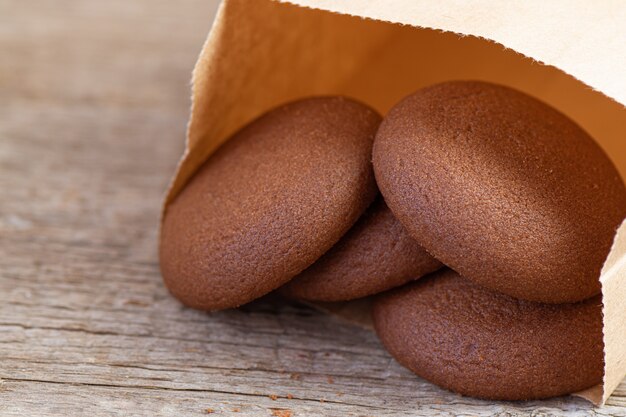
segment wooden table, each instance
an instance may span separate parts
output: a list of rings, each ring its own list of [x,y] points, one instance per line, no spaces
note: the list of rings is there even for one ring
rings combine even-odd
[[[626,415],[626,384],[622,384],[604,408],[596,408],[575,397],[516,403],[480,401],[451,394],[416,377],[393,361],[372,333],[301,306],[267,298],[240,310],[209,314],[182,307],[162,286],[156,256],[156,233],[160,200],[182,150],[189,104],[188,87],[192,66],[210,25],[217,0],[54,0],[0,0],[0,319],[0,416],[152,416],[215,415],[270,416],[557,415]]]

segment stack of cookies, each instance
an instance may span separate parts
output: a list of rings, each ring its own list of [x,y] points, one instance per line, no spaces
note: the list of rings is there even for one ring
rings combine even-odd
[[[241,129],[213,154],[166,209],[161,232],[160,257],[162,273],[168,289],[186,305],[208,311],[238,307],[276,289],[285,296],[308,301],[343,301],[372,296],[375,328],[384,345],[399,362],[417,374],[445,388],[470,396],[507,400],[544,398],[578,391],[600,383],[603,375],[602,309],[599,276],[617,228],[626,215],[626,189],[615,167],[593,139],[573,121],[544,103],[518,91],[485,82],[456,81],[421,89],[395,105],[383,119],[367,105],[342,97],[307,98],[275,108]]]

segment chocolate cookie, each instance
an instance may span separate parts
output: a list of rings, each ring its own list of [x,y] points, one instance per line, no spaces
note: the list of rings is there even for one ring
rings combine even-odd
[[[263,295],[282,285],[309,266],[335,244],[356,221],[373,200],[377,192],[370,161],[373,138],[381,116],[363,104],[342,97],[322,97],[305,99],[287,104],[268,112],[239,131],[210,157],[167,209],[162,226],[160,248],[160,261],[163,278],[170,291],[186,305],[200,309],[215,310],[239,306]]]
[[[584,130],[566,116],[544,103],[516,90],[483,82],[450,82],[423,89],[403,100],[391,109],[377,133],[373,154],[374,169],[378,185],[389,207],[411,234],[429,253],[467,278],[487,287],[521,299],[553,303],[574,302],[591,297],[600,291],[599,277],[601,268],[610,249],[616,229],[626,215],[626,189],[616,169],[603,151]]]
[[[603,372],[602,308],[600,295],[578,303],[557,305],[531,302],[517,299],[483,288],[449,270],[442,270],[418,281],[379,296],[374,302],[373,315],[376,331],[386,348],[402,364],[420,376],[442,387],[462,394],[486,399],[509,400],[537,399],[562,395],[582,390],[602,382]]]
[[[282,294],[296,298],[314,301],[343,301],[372,295],[396,287],[433,271],[441,267],[441,263],[428,254],[406,231],[402,225],[398,222],[380,197],[365,213],[343,238],[316,262],[280,289]]]

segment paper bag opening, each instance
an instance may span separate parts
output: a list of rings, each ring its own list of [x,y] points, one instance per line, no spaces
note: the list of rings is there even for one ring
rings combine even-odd
[[[290,4],[269,0],[224,0],[193,73],[192,107],[187,136],[187,147],[165,201],[164,210],[200,166],[225,140],[242,126],[268,109],[287,101],[308,95],[337,94],[350,96],[372,105],[383,114],[398,100],[424,86],[452,79],[479,79],[511,86],[546,101],[576,121],[595,138],[617,166],[622,176],[626,177],[626,142],[622,139],[626,126],[626,90],[622,84],[623,67],[606,68],[612,53],[622,53],[608,38],[624,39],[625,29],[599,19],[591,30],[589,22],[579,27],[576,20],[586,17],[575,13],[564,17],[566,30],[561,33],[541,32],[549,27],[551,17],[539,5],[506,9],[492,4],[459,10],[455,2],[443,0],[431,7],[429,2],[381,2],[373,5],[368,1],[295,0]],[[601,275],[604,308],[605,382],[580,394],[596,404],[604,403],[626,373],[626,228],[625,222],[620,229]],[[596,51],[586,38],[590,34],[608,37]],[[341,315],[354,315],[355,310],[344,304]],[[572,50],[574,41],[584,50],[578,57]],[[599,10],[599,16],[610,16],[611,10]],[[580,81],[563,71],[576,74]],[[528,57],[504,46],[526,53]]]

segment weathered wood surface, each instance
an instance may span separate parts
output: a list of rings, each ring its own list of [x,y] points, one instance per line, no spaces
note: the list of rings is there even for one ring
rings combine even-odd
[[[169,296],[161,283],[156,258],[156,229],[160,199],[181,152],[187,114],[190,71],[208,28],[216,0],[108,0],[0,0],[0,416],[157,416],[205,415],[212,409],[216,415],[269,416],[558,415],[626,415],[626,384],[622,384],[604,408],[596,408],[579,399],[569,397],[545,401],[510,403],[473,400],[443,391],[405,371],[388,356],[373,334],[301,306],[267,299],[237,311],[208,314],[186,309]]]

